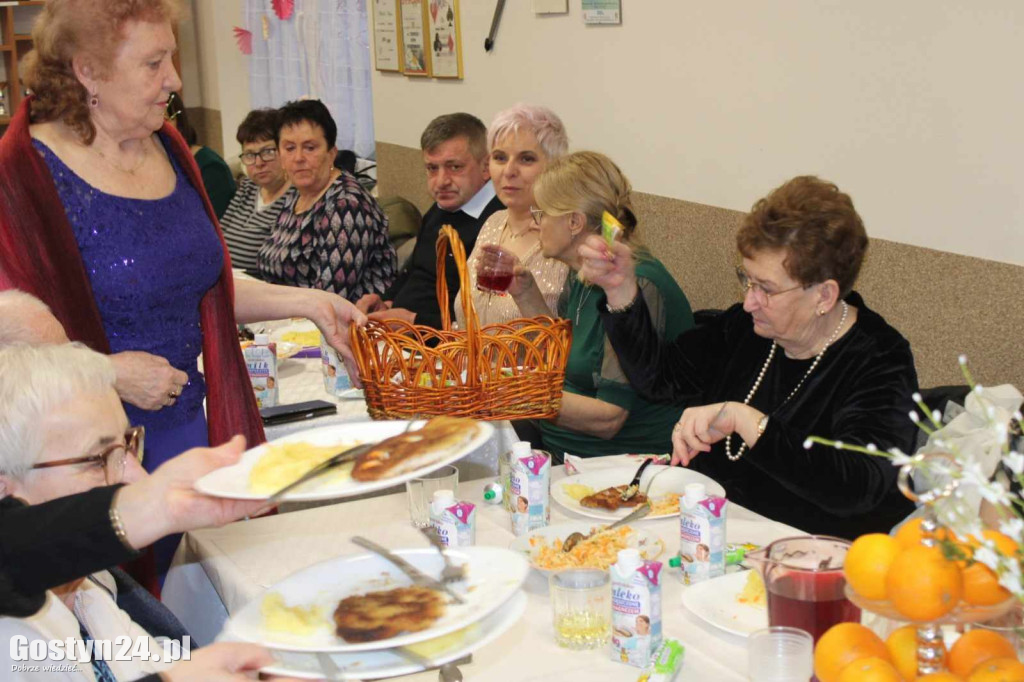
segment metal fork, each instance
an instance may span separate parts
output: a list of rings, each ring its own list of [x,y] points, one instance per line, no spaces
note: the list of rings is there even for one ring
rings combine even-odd
[[[431,544],[440,554],[444,562],[444,567],[440,576],[441,581],[446,584],[460,581],[465,579],[465,566],[461,565],[457,566],[452,563],[446,552],[446,548],[441,542],[436,529],[428,527],[429,528],[420,528],[421,533],[426,537]]]

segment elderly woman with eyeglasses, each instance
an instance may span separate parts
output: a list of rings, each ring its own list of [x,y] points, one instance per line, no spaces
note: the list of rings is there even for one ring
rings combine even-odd
[[[143,453],[143,427],[131,428],[114,385],[117,374],[108,358],[79,344],[40,346],[15,345],[0,350],[0,497],[15,496],[31,506],[106,485],[132,482],[146,475],[140,463]],[[85,639],[112,640],[118,637],[148,637],[145,631],[116,606],[112,577],[104,571],[49,590],[41,610],[26,618],[0,618],[0,638],[7,642],[12,635],[32,632],[36,638],[47,640]],[[61,679],[133,680],[168,667],[136,658],[126,661],[93,662],[91,676],[83,670]],[[150,639],[150,652],[160,651],[158,644]],[[40,542],[45,538],[46,528],[39,528]],[[13,679],[23,679],[15,671]]]
[[[278,156],[276,138],[280,116],[277,109],[258,109],[250,112],[239,126],[236,137],[241,147],[240,159],[247,177],[242,180],[220,220],[221,225],[234,268],[257,271],[259,250],[270,234],[289,197],[292,186]]]
[[[812,435],[862,445],[873,444],[882,452],[894,447],[912,451],[915,427],[908,418],[917,381],[909,342],[852,290],[868,245],[868,236],[849,196],[830,183],[811,176],[796,177],[757,202],[744,220],[736,239],[742,265],[737,270],[745,299],[707,324],[670,341],[657,338],[645,300],[638,294],[632,254],[624,243],[609,245],[593,237],[580,248],[583,275],[606,291],[598,304],[606,332],[632,385],[648,399],[665,402],[690,401],[673,431],[673,461],[700,471],[723,483],[729,499],[773,519],[810,532],[850,537],[890,528],[913,508],[896,488],[896,470],[886,458],[804,443]]]

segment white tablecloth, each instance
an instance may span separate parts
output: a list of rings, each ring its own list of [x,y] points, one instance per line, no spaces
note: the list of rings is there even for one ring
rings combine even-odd
[[[340,555],[360,552],[347,538],[355,534],[368,536],[391,548],[423,546],[423,538],[410,526],[406,495],[401,493],[301,511],[188,534],[182,543],[164,588],[164,600],[202,644],[219,631],[226,617],[288,575],[311,564]],[[593,682],[597,680],[635,681],[639,670],[610,660],[604,651],[572,652],[555,646],[546,579],[533,571],[525,586],[530,604],[522,620],[492,644],[475,653],[473,663],[461,667],[466,680],[534,682]],[[667,570],[663,583],[663,618],[665,635],[680,639],[687,649],[681,680],[746,680],[746,639],[717,630],[687,611],[681,604],[682,585],[675,570]],[[513,541],[508,516],[502,507],[482,504],[483,480],[459,485],[458,496],[478,504],[477,543],[506,547]],[[728,516],[727,541],[763,543],[800,532],[733,505]],[[642,522],[664,540],[669,555],[678,549],[678,519]],[[552,502],[551,524],[581,518]],[[587,468],[625,464],[623,456],[585,462]],[[437,680],[436,671],[406,678],[424,682]],[[560,466],[553,469],[553,482],[565,476]]]

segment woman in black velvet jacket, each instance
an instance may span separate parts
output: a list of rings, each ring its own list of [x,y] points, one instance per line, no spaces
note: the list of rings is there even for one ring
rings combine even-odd
[[[895,486],[897,471],[886,458],[803,444],[809,435],[912,452],[915,428],[908,416],[917,381],[910,344],[852,290],[869,240],[849,196],[816,177],[805,176],[792,179],[755,204],[736,237],[743,264],[736,269],[745,299],[710,322],[671,341],[659,342],[642,297],[638,295],[629,247],[593,238],[581,246],[582,276],[604,288],[606,295],[598,303],[607,334],[632,385],[648,400],[698,405],[685,410],[673,432],[673,461],[703,472],[723,484],[731,500],[768,517],[807,531],[851,538],[866,532],[886,531],[913,509]]]

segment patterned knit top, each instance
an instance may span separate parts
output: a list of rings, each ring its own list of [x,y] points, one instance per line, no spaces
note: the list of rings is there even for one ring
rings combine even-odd
[[[294,211],[300,194],[290,193],[270,237],[259,250],[258,263],[260,274],[267,282],[327,290],[354,302],[367,293],[383,294],[397,274],[397,256],[389,238],[387,218],[375,200],[350,173],[342,171],[311,208],[301,214]]]

